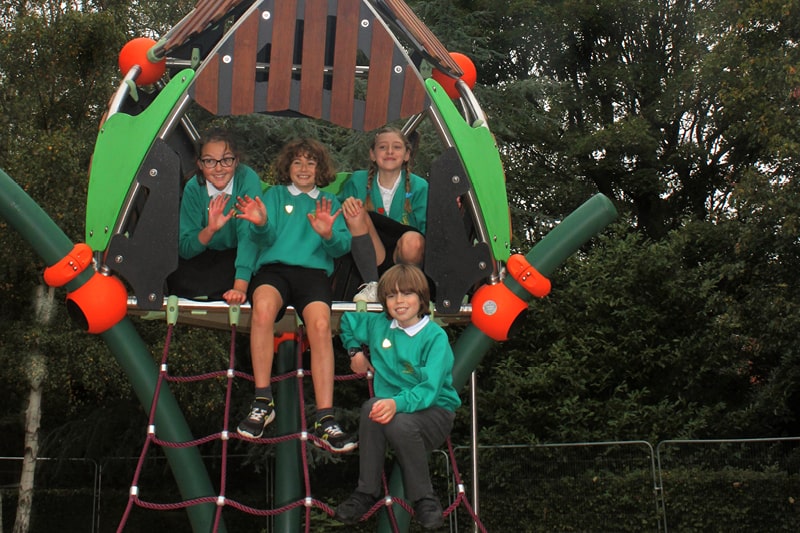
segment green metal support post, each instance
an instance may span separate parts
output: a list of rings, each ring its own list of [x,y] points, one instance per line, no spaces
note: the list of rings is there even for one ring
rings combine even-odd
[[[276,444],[275,495],[276,507],[281,507],[292,503],[303,497],[301,481],[303,477],[300,456],[302,452],[299,440],[292,439]],[[281,435],[297,434],[300,430],[300,416],[305,416],[300,411],[299,396],[302,392],[296,378],[282,381],[275,384],[276,404],[279,408],[275,422],[277,433]],[[284,341],[278,346],[276,362],[276,372],[280,375],[297,370],[297,341]],[[275,532],[293,533],[300,530],[302,508],[298,507],[275,516]]]

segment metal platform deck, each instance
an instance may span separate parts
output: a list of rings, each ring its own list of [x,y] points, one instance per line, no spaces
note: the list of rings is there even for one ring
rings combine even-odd
[[[177,313],[177,323],[215,329],[230,329],[232,318],[237,319],[237,331],[247,333],[250,329],[250,321],[251,307],[249,303],[238,306],[238,318],[235,305],[233,308],[223,301],[202,301],[179,298],[171,300],[165,297],[161,310],[143,310],[138,307],[136,297],[130,296],[128,300],[128,315],[142,319],[166,321],[167,313]],[[455,325],[468,325],[471,320],[471,305],[462,305],[457,314],[439,315],[434,313],[433,319],[444,327]],[[337,334],[339,330],[339,320],[342,313],[359,311],[355,302],[333,302],[331,324],[333,333]],[[295,331],[298,323],[294,307],[289,306],[281,319],[276,323],[275,334]],[[369,303],[364,310],[371,312],[382,312],[382,306],[377,303]]]

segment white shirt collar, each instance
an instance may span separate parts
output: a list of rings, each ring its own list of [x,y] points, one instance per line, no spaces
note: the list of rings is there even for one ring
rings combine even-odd
[[[287,186],[289,193],[293,196],[298,196],[302,194],[306,194],[313,199],[317,199],[320,193],[319,188],[315,186],[312,190],[307,193],[305,193],[296,187],[294,183],[292,183]]]
[[[224,194],[231,197],[233,190],[233,183],[234,179],[232,178],[222,190],[217,189],[213,184],[208,181],[206,183],[207,192],[210,198],[213,198],[221,194]]]
[[[393,319],[390,325],[390,328],[395,329],[399,329],[403,330],[406,334],[412,337],[416,335],[430,320],[429,316],[425,315],[415,324],[408,328],[404,328],[400,326],[396,319]]]

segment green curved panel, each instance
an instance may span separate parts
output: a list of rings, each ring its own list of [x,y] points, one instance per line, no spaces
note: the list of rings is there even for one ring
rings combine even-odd
[[[129,190],[145,157],[167,118],[194,78],[194,70],[186,69],[173,78],[146,109],[136,116],[119,112],[110,116],[102,126],[99,132],[92,160],[88,190],[86,214],[86,243],[95,251],[107,249],[112,231]]]
[[[483,125],[474,127],[466,122],[442,87],[432,78],[426,80],[426,86],[432,100],[432,105],[438,110],[452,137],[462,162],[470,180],[477,200],[477,208],[484,221],[486,227],[492,254],[496,260],[506,261],[510,255],[510,246],[511,232],[508,201],[506,192],[505,175],[494,139],[489,129]]]

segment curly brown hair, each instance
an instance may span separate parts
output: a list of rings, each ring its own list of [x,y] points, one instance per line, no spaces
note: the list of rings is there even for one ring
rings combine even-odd
[[[274,173],[278,184],[289,185],[291,181],[289,170],[293,160],[300,156],[313,160],[317,163],[316,170],[315,182],[318,187],[325,187],[335,180],[335,166],[327,148],[319,141],[309,138],[300,138],[287,142],[281,150],[273,163]]]

